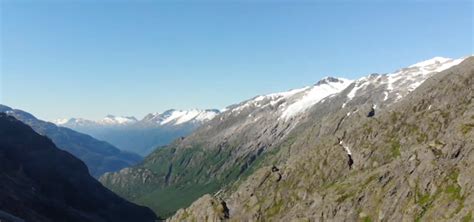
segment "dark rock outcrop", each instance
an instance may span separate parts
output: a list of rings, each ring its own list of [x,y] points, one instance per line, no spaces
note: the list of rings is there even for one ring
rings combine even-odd
[[[12,116],[30,126],[38,133],[51,138],[57,147],[72,154],[84,162],[87,166],[90,172],[94,177],[98,177],[107,172],[113,172],[135,164],[141,161],[143,158],[136,154],[122,151],[106,142],[98,140],[88,135],[63,127],[59,127],[52,123],[40,120],[29,113],[21,110],[11,108],[0,104],[0,112],[4,112]]]
[[[99,182],[89,175],[86,165],[75,157],[67,152],[58,149],[49,138],[39,135],[27,125],[8,115],[0,112],[0,220],[25,221],[66,221],[71,222],[94,221],[100,222],[111,221],[153,221],[157,218],[152,211],[144,207],[138,206],[126,201],[102,186]]]

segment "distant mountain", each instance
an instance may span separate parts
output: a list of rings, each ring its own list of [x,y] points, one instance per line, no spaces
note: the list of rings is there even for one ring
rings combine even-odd
[[[52,123],[40,120],[36,118],[32,115],[24,111],[7,107],[9,106],[0,105],[0,112],[4,112],[29,125],[38,133],[46,136],[52,139],[56,146],[63,150],[67,151],[86,163],[90,172],[94,177],[98,177],[106,172],[110,172],[117,171],[121,169],[135,164],[141,161],[142,157],[136,154],[122,151],[111,145],[109,143],[98,140],[88,135],[63,127],[59,127]]]
[[[97,126],[123,126],[132,124],[137,122],[138,120],[134,117],[119,117],[112,115],[107,115],[106,117],[99,121],[93,121],[80,118],[76,119],[77,118],[63,119],[59,119],[54,122],[58,125],[77,126],[77,127],[82,126],[90,126],[88,127]]]
[[[96,180],[89,175],[86,165],[69,153],[58,149],[49,138],[38,134],[25,124],[17,120],[12,116],[0,112],[0,221],[41,221],[45,222],[60,221],[76,222],[89,221],[99,222],[112,221],[132,222],[137,221],[155,221],[156,217],[151,210],[128,202],[121,198],[104,187]]]
[[[147,155],[159,146],[163,146],[180,137],[186,136],[198,127],[212,119],[219,114],[219,110],[212,109],[206,110],[199,110],[195,109],[186,111],[171,109],[161,113],[151,113],[145,116],[142,120],[138,121],[135,117],[118,117],[110,115],[99,121],[95,121],[78,118],[61,119],[54,122],[59,126],[70,128],[93,136],[108,142],[120,148],[120,149],[138,153],[142,155]]]
[[[311,86],[280,93],[258,96],[238,104],[230,106],[223,112],[185,138],[178,140],[166,147],[155,151],[145,158],[144,162],[134,167],[124,169],[119,172],[104,174],[99,180],[105,185],[127,199],[150,207],[162,216],[168,216],[180,208],[185,207],[204,194],[217,192],[229,194],[250,175],[263,166],[286,163],[295,156],[304,157],[304,149],[320,149],[319,144],[332,137],[330,149],[318,152],[319,158],[334,158],[338,160],[337,165],[332,166],[333,159],[324,159],[326,168],[323,172],[317,172],[319,177],[331,174],[333,168],[363,164],[359,158],[360,153],[355,153],[348,145],[350,136],[343,132],[359,126],[358,121],[374,118],[409,95],[427,79],[442,71],[459,64],[465,59],[456,60],[441,58],[434,58],[388,74],[372,74],[354,81],[340,78],[328,77]],[[295,159],[290,167],[311,173],[315,167],[303,168],[306,162]],[[208,200],[215,208],[224,210],[220,215],[225,217],[225,207],[216,200]],[[263,180],[274,174],[277,179],[279,168],[270,168],[271,172],[265,171],[266,178],[257,178]],[[258,199],[252,203],[258,213]],[[323,160],[319,159],[317,163],[323,164]],[[301,185],[306,182],[302,176]],[[301,184],[293,184],[294,189]],[[209,212],[205,210],[201,213],[205,215]],[[256,212],[246,212],[251,216]],[[332,176],[343,175],[338,172]],[[247,218],[239,218],[245,222]],[[258,220],[256,217],[248,220]]]

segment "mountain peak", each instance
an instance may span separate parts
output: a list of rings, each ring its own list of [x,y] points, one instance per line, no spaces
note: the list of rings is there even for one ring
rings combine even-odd
[[[104,119],[103,119],[99,121],[100,123],[105,124],[119,124],[117,125],[129,124],[134,123],[138,121],[135,117],[131,116],[116,116],[108,114]]]
[[[437,56],[430,59],[419,62],[410,66],[409,67],[409,68],[418,67],[423,67],[437,64],[441,64],[449,61],[454,59],[442,57]]]
[[[329,76],[328,76],[326,77],[325,77],[317,82],[315,85],[316,86],[324,84],[335,83],[340,82],[344,82],[344,79],[340,78],[333,77]]]

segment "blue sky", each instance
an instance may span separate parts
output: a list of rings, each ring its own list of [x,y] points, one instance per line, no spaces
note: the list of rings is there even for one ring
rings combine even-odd
[[[473,1],[224,1],[79,1],[17,1],[1,0],[1,62],[0,103],[23,109],[47,120],[65,117],[101,118],[107,114],[142,116],[150,112],[159,112],[171,108],[185,109],[194,108],[220,108],[258,95],[311,85],[324,76],[338,76],[353,79],[375,72],[384,73],[436,56],[455,58],[473,54]]]

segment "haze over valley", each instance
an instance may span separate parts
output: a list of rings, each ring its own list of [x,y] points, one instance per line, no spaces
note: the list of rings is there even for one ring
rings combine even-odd
[[[465,222],[474,221],[474,102],[473,1],[362,1],[358,2],[294,1],[223,2],[203,1],[158,2],[146,1],[0,1],[0,222],[90,222],[293,221],[458,221]]]

